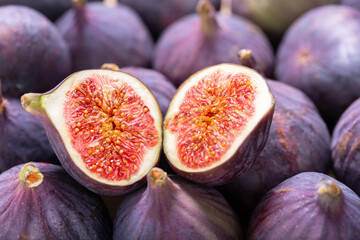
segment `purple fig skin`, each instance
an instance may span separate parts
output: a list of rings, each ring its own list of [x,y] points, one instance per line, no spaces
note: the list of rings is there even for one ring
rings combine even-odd
[[[356,0],[340,0],[340,3],[344,5],[352,7],[357,9],[360,10],[360,1]]]
[[[360,210],[360,198],[352,190],[342,183],[325,174],[313,172],[305,172],[294,176],[286,180],[276,187],[267,193],[255,210],[253,214],[248,233],[248,240],[272,239],[276,240],[301,239],[326,239],[331,240],[342,239],[353,240],[360,239],[360,226],[359,222]]]
[[[143,68],[137,67],[125,67],[120,70],[134,76],[144,83],[150,90],[154,95],[158,102],[162,113],[162,116],[165,117],[170,102],[174,95],[176,91],[176,87],[162,74],[154,70],[150,69]]]
[[[360,99],[358,99],[352,103],[342,115],[339,120],[334,129],[331,142],[332,157],[333,163],[333,167],[335,174],[337,178],[355,191],[360,196],[360,188],[359,184],[360,178],[360,159],[359,150],[360,122]]]
[[[2,88],[5,95],[18,97],[26,92],[42,92],[57,85],[60,81],[70,73],[71,59],[68,47],[66,43],[57,29],[47,18],[35,10],[24,6],[10,6],[0,6],[0,78],[2,82]]]
[[[154,37],[158,37],[162,33],[165,28],[178,19],[182,17],[195,11],[198,0],[174,0],[160,1],[138,0],[119,0],[119,2],[127,5],[135,9],[142,18],[149,28],[152,33]],[[220,0],[210,0],[214,6],[219,6]]]
[[[24,181],[20,180],[19,175],[21,169],[25,164],[15,166],[0,175],[0,195],[2,196],[0,200],[0,238],[3,239],[89,239],[112,239],[112,223],[104,205],[99,196],[87,190],[72,179],[64,170],[61,166],[42,163],[33,163],[40,171],[43,175],[43,181],[37,187],[29,187]]]
[[[64,15],[55,22],[57,26],[70,48],[73,62],[73,72],[86,69],[96,69],[104,63],[109,62],[116,64],[120,67],[129,66],[134,66],[145,67],[150,65],[152,51],[153,49],[153,41],[148,30],[136,12],[130,8],[122,4],[117,4],[113,6],[109,6],[101,2],[94,2],[79,6],[75,6],[64,14]]]
[[[272,39],[276,38],[278,42],[282,37],[287,28],[299,17],[303,14],[311,9],[321,6],[329,4],[336,4],[339,0],[304,0],[300,1],[296,0],[232,0],[233,9],[234,13],[238,14],[249,19],[262,28],[266,32],[268,36]]]
[[[220,13],[215,13],[215,19],[218,26],[216,30],[210,35],[205,34],[202,28],[202,22],[198,14],[191,14],[184,17],[173,23],[163,32],[155,46],[153,61],[153,68],[163,74],[178,87],[184,81],[192,74],[206,67],[222,63],[233,63],[240,64],[237,54],[240,49],[247,48],[252,50],[255,58],[259,59],[258,63],[264,71],[267,76],[271,76],[273,61],[273,51],[269,41],[261,29],[246,19],[233,15],[228,16]]]
[[[239,208],[244,209],[253,209],[261,198],[268,191],[286,179],[299,173],[308,171],[327,172],[330,165],[330,135],[326,125],[311,100],[301,91],[289,85],[279,82],[271,80],[267,80],[268,85],[275,98],[275,109],[267,141],[264,148],[250,169],[237,179],[219,188],[222,193],[226,196],[230,203]]]
[[[33,116],[23,109],[19,100],[17,99],[1,99],[1,93],[0,95],[0,173],[16,165],[30,161],[35,162],[42,162],[59,163],[51,146],[45,132],[40,122]]]
[[[199,239],[241,239],[241,230],[236,217],[233,211],[220,193],[213,188],[204,186],[190,182],[176,175],[168,175],[159,168],[153,168],[148,175],[148,185],[125,197],[117,212],[117,216],[114,223],[114,240],[121,239]],[[162,175],[153,177],[154,171],[161,172]]]
[[[306,93],[314,102],[328,126],[332,128],[342,113],[350,104],[360,96],[360,67],[360,59],[359,55],[360,43],[360,23],[360,12],[355,9],[346,6],[338,5],[329,5],[314,9],[303,15],[291,25],[279,47],[277,55],[277,63],[275,68],[277,80],[287,83],[300,89]]]

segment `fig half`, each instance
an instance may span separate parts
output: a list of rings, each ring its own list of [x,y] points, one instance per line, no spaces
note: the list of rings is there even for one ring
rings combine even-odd
[[[132,190],[144,182],[148,171],[157,164],[161,150],[162,118],[158,103],[148,88],[136,78],[123,72],[99,69],[79,71],[71,75],[55,88],[44,94],[29,93],[22,96],[22,104],[25,109],[40,119],[46,131],[52,145],[61,163],[71,176],[90,190],[102,195],[120,195]]]
[[[263,148],[266,141],[272,119],[275,104],[274,99],[264,79],[258,72],[243,66],[232,64],[219,64],[204,69],[191,76],[179,87],[169,106],[164,122],[164,139],[163,146],[165,154],[171,166],[177,173],[194,181],[208,185],[220,185],[230,181],[248,170]]]

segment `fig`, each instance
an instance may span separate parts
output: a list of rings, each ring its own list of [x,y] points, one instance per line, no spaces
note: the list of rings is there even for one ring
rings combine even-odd
[[[179,87],[169,106],[164,122],[164,130],[163,149],[170,165],[176,173],[198,183],[215,186],[227,183],[244,173],[249,169],[265,145],[271,123],[274,110],[274,98],[269,90],[265,80],[259,73],[247,67],[233,64],[219,64],[204,69],[191,76]]]
[[[233,15],[223,14],[215,11],[212,5],[206,0],[200,0],[197,6],[197,13],[191,14],[178,20],[172,24],[163,32],[155,46],[153,61],[153,68],[163,74],[178,87],[184,81],[192,74],[206,67],[222,63],[231,63],[240,64],[237,55],[238,51],[243,48],[248,48],[252,50],[255,57],[259,60],[259,64],[264,70],[267,76],[271,75],[273,60],[273,51],[269,41],[260,28],[243,18]]]
[[[67,172],[80,183],[92,191],[101,195],[121,195],[133,190],[145,182],[147,172],[157,164],[161,150],[162,126],[162,116],[156,99],[145,85],[135,77],[122,72],[103,69],[95,69],[76,72],[66,78],[55,88],[45,93],[28,93],[21,97],[23,107],[39,119],[46,131],[52,146],[61,163]]]
[[[337,178],[355,191],[360,196],[360,188],[359,184],[360,176],[359,138],[360,136],[360,117],[359,113],[360,107],[360,98],[351,104],[341,116],[334,129],[331,141],[331,146],[333,166],[334,173]]]
[[[272,239],[276,240],[287,239],[345,239],[351,240],[360,239],[360,226],[359,222],[360,210],[360,198],[349,187],[327,175],[315,172],[304,172],[296,175],[286,180],[267,193],[255,210],[251,221],[248,236],[248,240]]]
[[[63,14],[56,22],[57,27],[70,47],[71,54],[73,62],[73,67],[72,71],[76,71],[90,69],[96,69],[105,62],[111,62],[116,64],[121,67],[128,66],[134,66],[145,67],[150,65],[152,51],[153,49],[153,40],[148,30],[136,12],[132,9],[122,4],[117,4],[116,1],[94,2],[87,2],[84,0],[74,0],[74,7]]]
[[[306,12],[314,8],[321,6],[330,4],[334,4],[338,2],[338,0],[300,0],[302,1],[294,0],[233,0],[233,12],[239,15],[247,18],[262,28],[269,37],[271,40],[272,38],[274,44],[278,43],[289,26],[299,17]]]
[[[356,9],[360,10],[360,1],[356,0],[340,0],[340,2],[341,4],[356,8]]]
[[[66,43],[57,29],[47,18],[35,10],[25,6],[16,6],[11,5],[0,7],[0,77],[4,94],[18,97],[25,92],[34,91],[44,91],[55,86],[65,77],[70,73],[71,61],[69,50]]]
[[[197,4],[199,0],[169,0],[165,1],[147,0],[120,0],[118,1],[131,7],[137,11],[147,25],[154,37],[158,37],[166,27],[180,18],[194,12]],[[215,7],[219,6],[220,0],[211,0],[211,2]]]
[[[23,109],[19,100],[15,98],[3,98],[1,90],[1,81],[0,84],[0,173],[16,165],[29,162],[29,161],[58,163],[54,152],[48,140],[45,132],[40,122],[33,116]]]
[[[241,235],[241,230],[236,217],[233,211],[220,193],[214,188],[208,186],[204,186],[186,180],[177,175],[169,175],[160,168],[154,168],[147,174],[147,187],[142,188],[133,193],[125,196],[118,210],[114,224],[114,240],[121,239],[197,239],[240,239]]]
[[[136,67],[125,67],[120,70],[134,76],[144,83],[150,90],[154,95],[158,102],[163,116],[165,116],[169,105],[176,91],[176,87],[162,74],[152,69]]]
[[[231,182],[220,187],[219,189],[227,198],[232,206],[242,213],[246,210],[252,210],[265,193],[286,179],[299,173],[308,171],[327,172],[330,166],[330,134],[325,122],[321,117],[314,103],[300,90],[284,83],[268,79],[267,84],[275,99],[275,109],[267,141],[264,148],[254,163],[250,170]],[[256,63],[255,59],[251,57],[251,53],[242,51],[241,54],[250,54],[247,56],[241,55],[241,62],[245,65],[253,65],[256,69]],[[252,61],[246,62],[245,57]]]
[[[289,84],[302,90],[313,100],[330,129],[332,129],[340,116],[350,104],[360,96],[360,67],[360,35],[355,33],[360,32],[360,12],[355,9],[341,5],[330,5],[313,9],[303,15],[294,22],[287,31],[285,36],[279,47],[277,55],[276,74],[278,80]]]
[[[81,239],[85,240],[90,239],[111,239],[112,235],[112,224],[110,218],[106,212],[106,208],[100,197],[85,188],[72,179],[64,170],[61,166],[57,165],[42,163],[29,163],[18,165],[4,172],[0,176],[0,239]]]

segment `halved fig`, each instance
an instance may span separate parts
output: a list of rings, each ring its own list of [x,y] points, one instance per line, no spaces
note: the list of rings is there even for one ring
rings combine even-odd
[[[147,172],[157,164],[161,150],[162,118],[158,103],[148,88],[136,78],[123,72],[101,69],[78,71],[68,77],[54,89],[44,94],[30,93],[21,96],[22,104],[25,109],[40,119],[46,131],[52,145],[62,165],[76,180],[89,189],[101,195],[119,195],[127,193],[145,182]]]
[[[230,181],[248,170],[263,148],[267,138],[274,110],[275,101],[264,79],[258,72],[243,66],[232,64],[219,64],[204,69],[191,76],[179,87],[169,106],[164,123],[164,139],[163,146],[166,157],[175,172],[191,180],[208,185],[220,185]]]

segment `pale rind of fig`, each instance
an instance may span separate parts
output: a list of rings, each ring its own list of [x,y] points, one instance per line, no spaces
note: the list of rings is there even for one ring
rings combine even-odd
[[[67,172],[80,183],[89,189],[99,194],[106,195],[119,195],[127,193],[145,182],[145,178],[147,173],[152,167],[156,165],[159,158],[161,146],[162,116],[157,102],[152,94],[145,85],[136,78],[126,73],[116,71],[96,69],[97,70],[85,70],[74,73],[61,82],[58,86],[46,93],[42,94],[29,93],[22,96],[22,104],[25,109],[37,117],[41,122],[45,128],[51,144],[61,163]],[[106,178],[99,177],[96,173],[92,172],[87,168],[81,155],[74,147],[71,141],[71,134],[66,125],[67,120],[64,116],[64,105],[67,104],[66,99],[66,94],[74,89],[89,78],[96,79],[95,82],[103,86],[102,93],[111,93],[112,89],[106,79],[111,79],[111,85],[119,88],[122,83],[132,87],[133,91],[146,105],[148,112],[154,120],[154,123],[157,133],[156,145],[146,150],[136,174],[131,175],[129,179],[124,179],[117,181],[113,181]]]

